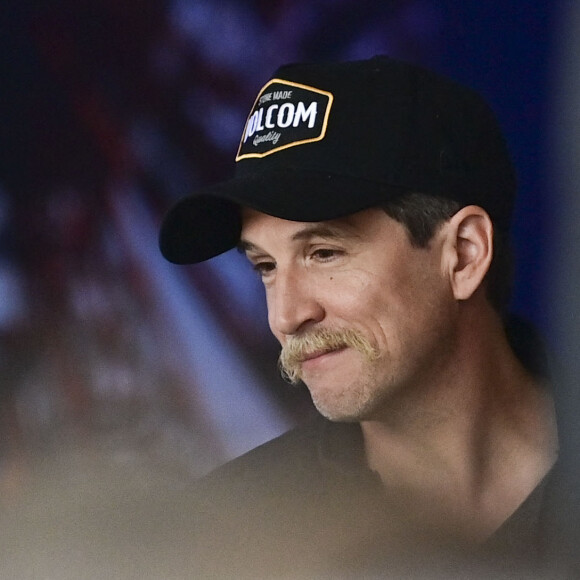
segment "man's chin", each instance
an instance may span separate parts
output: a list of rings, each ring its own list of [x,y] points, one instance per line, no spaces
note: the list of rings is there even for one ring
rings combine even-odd
[[[365,419],[368,414],[368,409],[358,401],[346,401],[338,399],[332,400],[328,400],[327,398],[318,396],[311,391],[311,395],[314,405],[320,414],[331,421],[338,422],[358,422]]]
[[[320,414],[330,421],[340,423],[359,423],[362,419],[357,416],[353,415],[348,415],[336,413],[330,413],[322,410],[317,407]]]
[[[374,365],[354,349],[346,349],[331,354],[314,366],[301,365],[301,379],[308,388],[314,405],[322,415],[332,421],[353,422],[364,420],[373,413],[378,402],[374,369]]]

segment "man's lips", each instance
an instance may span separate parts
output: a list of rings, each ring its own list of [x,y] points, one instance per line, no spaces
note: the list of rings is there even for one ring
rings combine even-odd
[[[311,360],[319,358],[326,355],[336,353],[341,351],[345,349],[345,346],[333,349],[319,349],[306,354],[301,358],[301,364]]]

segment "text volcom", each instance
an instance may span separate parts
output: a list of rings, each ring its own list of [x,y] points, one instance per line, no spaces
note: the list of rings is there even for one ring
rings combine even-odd
[[[316,122],[317,110],[317,101],[311,102],[307,109],[304,102],[300,101],[296,105],[291,102],[287,102],[281,105],[273,104],[266,108],[261,108],[252,114],[247,123],[246,130],[244,136],[243,142],[256,133],[265,129],[286,128],[290,126],[297,127],[301,123],[308,123],[308,128],[313,128]]]

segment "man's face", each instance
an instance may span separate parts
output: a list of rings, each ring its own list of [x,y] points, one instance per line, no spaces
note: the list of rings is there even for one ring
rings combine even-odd
[[[380,209],[369,209],[341,219],[315,223],[292,222],[247,209],[243,213],[242,246],[265,285],[270,328],[282,346],[283,354],[288,350],[290,366],[306,384],[317,407],[322,414],[333,420],[370,420],[382,417],[402,394],[414,390],[419,393],[442,372],[452,349],[456,306],[442,260],[444,235],[440,230],[427,248],[416,248],[410,242],[404,227]]]

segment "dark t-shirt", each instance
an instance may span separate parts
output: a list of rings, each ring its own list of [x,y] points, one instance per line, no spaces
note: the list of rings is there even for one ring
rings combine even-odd
[[[196,578],[462,578],[467,574],[476,577],[542,578],[539,566],[542,552],[540,528],[542,499],[547,479],[542,482],[519,508],[485,544],[470,545],[431,530],[426,538],[420,528],[410,529],[402,506],[387,494],[379,478],[366,464],[360,425],[335,423],[319,418],[276,439],[223,466],[199,482],[194,493],[194,512],[196,535],[191,556]]]

